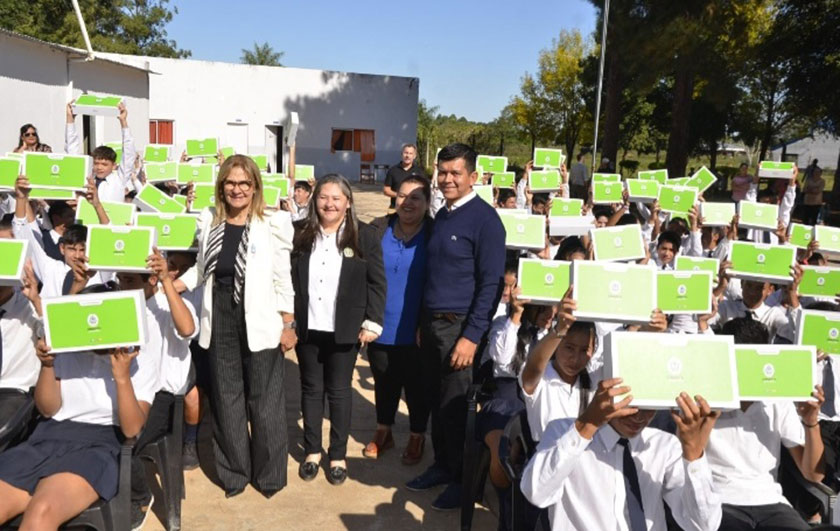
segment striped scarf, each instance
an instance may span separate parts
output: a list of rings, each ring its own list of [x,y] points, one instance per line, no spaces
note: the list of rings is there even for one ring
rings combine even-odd
[[[244,281],[250,225],[249,223],[245,225],[235,258],[234,269],[234,283],[233,298],[236,305],[241,303],[244,286]],[[221,223],[211,228],[206,246],[204,277],[208,277],[214,273],[222,247],[226,223]]]

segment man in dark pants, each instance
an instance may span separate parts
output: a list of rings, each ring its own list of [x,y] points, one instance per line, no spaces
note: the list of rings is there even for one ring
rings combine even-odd
[[[433,503],[433,508],[443,510],[458,508],[460,504],[461,480],[466,418],[466,394],[472,381],[472,366],[478,345],[486,334],[501,295],[505,263],[505,230],[495,210],[471,190],[478,177],[475,171],[476,152],[464,144],[452,144],[442,149],[438,156],[438,185],[447,203],[437,214],[427,249],[427,278],[420,327],[421,357],[421,376],[432,417],[432,436],[435,458],[434,464],[421,475],[406,484],[410,490],[425,490],[444,483],[448,486]]]
[[[415,164],[417,153],[417,147],[413,144],[406,144],[402,146],[401,155],[401,159],[400,163],[390,167],[388,171],[384,182],[383,193],[390,198],[390,209],[395,208],[395,202],[398,190],[403,180],[410,176],[415,175],[425,176],[424,170]]]

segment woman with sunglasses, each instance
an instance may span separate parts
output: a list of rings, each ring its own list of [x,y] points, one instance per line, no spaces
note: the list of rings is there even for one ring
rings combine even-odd
[[[51,146],[41,143],[37,130],[33,124],[25,124],[20,129],[19,143],[18,147],[14,149],[14,153],[21,153],[26,151],[39,152],[52,152]]]

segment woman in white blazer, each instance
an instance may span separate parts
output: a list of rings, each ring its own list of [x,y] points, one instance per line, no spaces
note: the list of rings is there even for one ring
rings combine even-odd
[[[205,209],[199,216],[197,233],[198,253],[196,264],[179,279],[188,291],[204,285],[200,322],[199,345],[208,350],[211,382],[210,397],[214,420],[214,449],[218,475],[228,498],[240,494],[249,482],[267,498],[285,486],[287,481],[288,439],[286,428],[284,386],[284,359],[278,348],[284,352],[293,348],[297,342],[294,317],[294,293],[290,270],[290,254],[294,232],[288,212],[265,213],[262,181],[256,164],[247,156],[235,155],[223,161],[216,184],[215,207]]]

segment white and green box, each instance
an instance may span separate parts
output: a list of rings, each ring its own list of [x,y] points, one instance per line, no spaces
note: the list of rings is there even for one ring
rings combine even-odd
[[[680,177],[678,178],[672,178],[668,180],[666,184],[672,186],[687,186],[688,183],[690,179],[690,177]]]
[[[590,213],[585,216],[549,216],[549,236],[580,236],[588,234],[590,230],[594,228],[595,224],[595,219]]]
[[[264,186],[263,190],[263,194],[266,207],[272,209],[278,209],[280,204],[280,200],[288,196],[282,194],[282,189],[271,186]]]
[[[176,195],[171,196],[174,200],[180,204],[186,209],[187,207],[187,197],[184,195],[180,194],[176,194]]]
[[[819,243],[819,248],[821,251],[840,252],[840,228],[833,227],[825,225],[816,225],[814,228],[814,236]]]
[[[501,173],[507,171],[508,163],[507,157],[501,156],[478,155],[475,166],[483,168],[484,173]]]
[[[87,179],[91,174],[92,168],[92,158],[85,155],[73,155],[53,153],[27,152],[24,159],[24,166],[21,171],[24,171],[32,187],[74,190],[85,190]]]
[[[497,210],[506,232],[505,244],[507,248],[524,249],[543,249],[546,244],[546,217],[541,215],[521,214],[512,214],[506,213],[504,209]]]
[[[808,296],[834,299],[840,292],[840,268],[802,265],[803,274],[798,289],[799,296]]]
[[[94,270],[138,272],[147,273],[146,259],[152,254],[156,242],[154,229],[149,227],[101,225],[89,225],[87,233],[86,249],[88,256],[88,266]]]
[[[76,191],[68,189],[62,189],[48,188],[34,187],[30,189],[29,196],[30,200],[36,199],[49,200],[76,200]]]
[[[108,216],[111,225],[120,226],[130,225],[133,221],[135,211],[135,207],[132,203],[101,201],[102,206]],[[78,224],[91,225],[99,224],[99,219],[94,207],[84,196],[80,196],[77,201],[75,219]]]
[[[215,185],[205,184],[196,184],[194,188],[195,197],[190,209],[190,212],[201,212],[204,208],[213,207],[215,206]]]
[[[561,149],[543,148],[535,148],[533,157],[534,165],[535,167],[548,168],[560,168],[564,163],[566,158]]]
[[[704,202],[699,202],[700,208],[700,214],[703,226],[717,227],[718,226],[730,226],[736,213],[736,208],[734,203],[713,202]]]
[[[555,304],[562,300],[570,284],[571,262],[566,261],[523,258],[519,260],[518,285],[521,290],[520,299],[529,300],[536,304]]]
[[[314,165],[295,164],[295,180],[297,181],[301,180],[306,181],[315,179],[315,169]]]
[[[814,239],[814,228],[813,226],[796,223],[791,223],[789,227],[788,236],[788,243],[794,247],[806,249]]]
[[[573,314],[580,320],[632,323],[648,323],[657,304],[656,283],[656,269],[648,266],[616,262],[584,261],[576,260],[572,264],[572,273],[573,297],[578,305]]]
[[[229,158],[235,154],[235,149],[232,147],[221,147],[220,150],[224,159]]]
[[[554,197],[551,201],[551,208],[549,213],[549,217],[578,217],[582,216],[583,203],[582,199]]]
[[[624,185],[620,182],[592,182],[592,198],[594,204],[604,204],[621,203],[623,200],[623,195]]]
[[[696,188],[685,186],[677,186],[671,185],[672,179],[668,184],[660,187],[658,200],[660,208],[663,212],[680,213],[684,214],[689,212],[696,202],[698,193]]]
[[[626,182],[626,187],[628,194],[630,200],[645,203],[651,203],[658,198],[660,183],[654,179],[628,179]]]
[[[123,150],[123,146],[122,142],[107,142],[104,146],[111,148],[116,154],[116,158],[115,163],[119,166],[122,162]]]
[[[613,183],[618,183],[622,181],[621,175],[612,173],[594,173],[592,176],[592,183],[604,182]]]
[[[2,157],[0,160],[0,191],[5,190],[10,191],[14,190],[17,178],[22,174],[23,158]]]
[[[176,181],[179,174],[179,163],[174,161],[169,161],[165,162],[146,162],[144,165],[144,169],[147,182],[169,182]]]
[[[495,173],[492,175],[491,182],[492,185],[498,188],[515,188],[515,172],[506,172]]]
[[[811,345],[827,354],[840,354],[840,313],[829,311],[801,310],[796,325],[796,344],[801,345]]]
[[[711,312],[712,304],[713,275],[707,271],[657,271],[657,306],[664,314],[707,314]]]
[[[144,160],[147,164],[150,162],[155,162],[160,163],[169,161],[171,153],[171,146],[160,144],[150,144],[145,147],[144,154]]]
[[[101,350],[122,347],[143,346],[146,342],[146,305],[142,290],[122,291],[46,298],[42,300],[45,341],[51,348],[51,353],[61,353],[92,350]]]
[[[489,204],[495,207],[493,189],[492,185],[473,185],[472,189],[474,190],[479,197]]]
[[[717,181],[717,177],[705,166],[703,166],[693,174],[686,183],[686,186],[695,187],[701,195]]]
[[[785,284],[792,282],[791,269],[795,262],[796,248],[791,246],[764,244],[740,241],[732,241],[729,259],[733,266],[728,271],[729,275],[739,278]]]
[[[247,156],[253,160],[257,166],[260,171],[265,171],[268,167],[268,159],[267,155],[263,154],[248,154]]]
[[[123,102],[123,98],[118,96],[108,96],[92,94],[83,94],[76,98],[72,105],[74,114],[92,115],[101,116],[119,116],[119,105]]]
[[[755,229],[775,231],[777,229],[779,216],[778,205],[767,203],[754,202],[743,200],[738,203],[739,227],[751,228]]]
[[[198,139],[188,139],[186,142],[186,153],[188,157],[203,157],[207,156],[214,157],[218,156],[219,146],[218,138],[209,137],[208,138]]]
[[[719,273],[720,262],[717,258],[697,257],[691,257],[682,255],[676,256],[675,267],[675,271],[708,271],[712,276],[714,285],[717,285],[717,281]]]
[[[0,286],[12,286],[19,287],[23,285],[22,279],[24,267],[28,254],[28,241],[12,239],[0,238]]]
[[[739,344],[734,346],[738,379],[738,387],[741,400],[750,401],[803,401],[810,400],[814,387],[820,380],[817,371],[816,350],[813,346],[795,345],[751,345]]]
[[[667,184],[668,178],[668,169],[662,169],[658,170],[638,171],[638,179],[643,180],[653,180],[657,181],[661,185]]]
[[[758,173],[758,177],[786,179],[790,179],[794,176],[795,168],[795,162],[789,162],[761,161],[759,165]]]
[[[3,156],[6,158],[10,158],[17,159],[22,161],[24,158],[24,153],[6,152],[7,153]]]
[[[203,164],[179,163],[176,182],[180,185],[186,185],[190,182],[199,183],[215,183],[218,171],[218,167],[214,164]]]
[[[138,227],[146,227],[154,229],[156,237],[156,247],[161,250],[196,250],[197,216],[189,214],[137,213],[135,222]]]
[[[184,213],[184,207],[174,199],[150,183],[146,183],[141,189],[134,198],[133,203],[138,206],[141,211],[148,212],[177,213]]]
[[[562,182],[560,174],[558,170],[544,170],[542,171],[531,171],[529,174],[529,187],[531,192],[547,192],[556,191],[560,189]]]
[[[716,335],[699,335],[612,331],[606,339],[604,378],[622,378],[622,384],[630,387],[633,398],[632,407],[671,409],[676,407],[676,398],[684,392],[691,396],[702,396],[713,409],[735,409],[740,407],[733,340],[732,336]],[[624,397],[616,397],[617,402]]]
[[[590,234],[595,260],[606,261],[631,261],[645,258],[644,238],[642,234],[640,225],[636,224],[622,225],[591,229]]]
[[[263,178],[263,186],[276,188],[280,190],[280,197],[284,198],[288,197],[290,188],[290,180],[282,176],[283,174],[276,174],[282,177],[276,178]]]

